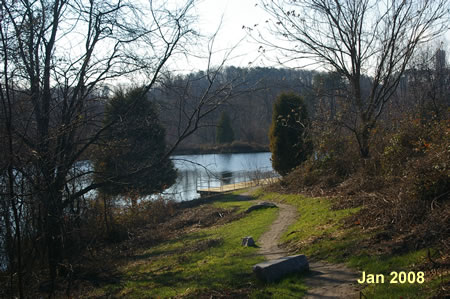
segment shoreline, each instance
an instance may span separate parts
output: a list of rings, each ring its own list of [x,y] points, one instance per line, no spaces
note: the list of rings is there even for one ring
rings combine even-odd
[[[193,147],[179,148],[174,151],[172,155],[193,155],[216,154],[220,154],[243,153],[249,153],[270,152],[268,145],[253,144],[237,142],[234,142],[230,144],[206,144]]]

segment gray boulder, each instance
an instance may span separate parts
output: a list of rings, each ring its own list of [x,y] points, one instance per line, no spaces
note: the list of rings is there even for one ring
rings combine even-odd
[[[278,206],[273,203],[269,202],[262,202],[248,208],[245,212],[246,213],[250,213],[252,211],[260,209],[269,208],[275,208]]]
[[[254,240],[251,236],[247,236],[249,237],[244,237],[242,240],[242,246],[249,247],[254,247],[256,246]]]
[[[309,269],[309,264],[307,259],[305,255],[296,255],[294,256],[289,256],[257,264],[253,267],[253,271],[260,280],[267,282],[272,282],[277,281],[286,275],[294,273],[298,273],[310,270]]]

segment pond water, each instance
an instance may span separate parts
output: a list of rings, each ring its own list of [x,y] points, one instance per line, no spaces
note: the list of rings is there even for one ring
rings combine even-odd
[[[190,155],[175,156],[171,157],[178,171],[178,178],[176,183],[170,188],[162,194],[173,197],[177,201],[191,200],[200,197],[196,190],[212,187],[219,187],[223,185],[254,180],[259,178],[276,176],[272,168],[270,158],[272,153],[268,152],[261,153],[244,153],[222,154]]]

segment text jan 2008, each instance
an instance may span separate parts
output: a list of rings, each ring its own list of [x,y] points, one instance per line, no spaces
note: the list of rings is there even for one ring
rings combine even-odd
[[[416,283],[421,284],[425,281],[424,272],[421,271],[417,272],[409,271],[411,272],[405,272],[401,271],[401,272],[392,271],[389,275],[387,282],[391,284],[406,284],[404,283],[414,284]],[[386,278],[384,274],[380,274],[366,273],[364,270],[362,273],[362,277],[356,281],[360,284],[383,284],[386,282]]]

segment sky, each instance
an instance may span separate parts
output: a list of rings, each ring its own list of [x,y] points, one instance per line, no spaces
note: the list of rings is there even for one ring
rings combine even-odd
[[[266,65],[270,62],[265,61],[258,52],[259,44],[251,40],[242,26],[253,26],[256,24],[263,24],[268,17],[266,13],[256,5],[257,0],[202,0],[195,5],[194,12],[198,16],[197,26],[202,35],[209,36],[213,34],[218,30],[217,36],[214,42],[214,51],[216,52],[213,57],[216,63],[220,62],[230,51],[233,48],[227,62],[229,64],[239,66],[258,65]],[[178,66],[181,68],[187,68],[187,70],[205,65],[206,61],[192,59],[185,65]],[[199,52],[206,56],[207,47],[203,44],[203,49],[198,49]]]
[[[236,47],[227,61],[227,65],[244,66],[275,66],[276,64],[271,60],[265,58],[258,52],[259,44],[251,40],[242,27],[245,26],[252,27],[256,24],[260,24],[257,28],[262,31],[266,21],[269,17],[267,13],[257,4],[259,0],[201,0],[196,5],[194,11],[198,16],[198,27],[203,35],[211,35],[220,27],[218,35],[215,41],[214,48],[216,52],[213,56],[213,60],[216,64],[222,61],[223,57],[232,47]],[[179,70],[187,72],[207,67],[206,60],[191,59],[189,61],[179,62],[177,66]],[[450,31],[448,31],[441,40],[445,41],[445,49],[450,50]],[[206,54],[206,46],[204,45],[196,51]]]
[[[258,7],[255,0],[203,0],[198,6],[199,20],[200,26],[204,29],[208,28],[212,31],[220,27],[218,44],[219,48],[229,48],[235,46],[239,43],[236,56],[243,55],[246,57],[237,57],[235,62],[246,64],[258,56],[257,52],[259,45],[249,39],[246,32],[243,28],[243,26],[253,27],[256,24],[262,24],[269,17],[263,10]]]

